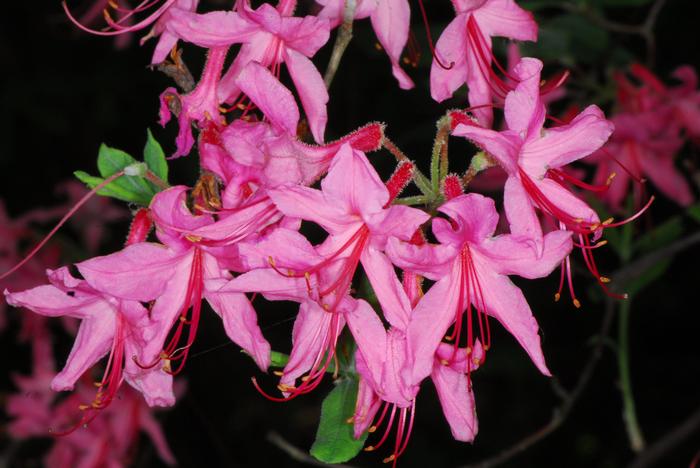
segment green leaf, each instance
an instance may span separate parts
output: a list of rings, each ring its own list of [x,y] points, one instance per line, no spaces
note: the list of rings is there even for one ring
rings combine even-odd
[[[96,192],[97,194],[114,198],[131,203],[140,203],[141,199],[140,197],[127,190],[126,190],[119,186],[114,181]],[[92,176],[82,171],[75,171],[74,174],[80,181],[84,183],[90,188],[94,188],[106,180],[99,177]]]
[[[671,258],[665,259],[656,263],[651,267],[647,269],[642,273],[636,276],[625,285],[625,291],[632,297],[638,293],[647,286],[664,275],[671,263]]]
[[[151,131],[147,128],[147,141],[144,150],[144,161],[150,170],[164,182],[168,182],[168,166],[163,149],[157,140],[153,136]]]
[[[640,237],[635,244],[635,251],[649,252],[662,247],[677,239],[683,234],[684,230],[682,219],[678,216],[674,216],[652,230]]]
[[[325,399],[322,405],[320,422],[315,441],[310,450],[311,455],[317,459],[326,463],[343,463],[355,457],[363,448],[368,433],[363,434],[358,440],[353,437],[353,425],[347,421],[353,416],[358,390],[358,379],[351,377],[347,377],[337,381],[336,386]]]
[[[102,177],[106,178],[118,172],[123,170],[127,167],[139,163],[132,156],[121,150],[102,144],[99,151],[97,161],[98,169]],[[159,191],[157,187],[141,177],[129,176],[123,176],[111,183],[124,191],[129,193],[129,201],[145,206],[148,206],[153,196]]]

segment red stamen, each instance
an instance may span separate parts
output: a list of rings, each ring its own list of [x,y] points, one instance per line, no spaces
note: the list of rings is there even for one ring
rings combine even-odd
[[[438,56],[435,49],[431,33],[430,32],[430,26],[425,9],[423,2],[423,0],[418,0],[419,5],[424,24],[426,31],[426,35],[431,53],[434,59],[438,65],[442,68],[446,70],[450,70],[455,66],[454,62],[450,62],[450,64],[446,66]]]

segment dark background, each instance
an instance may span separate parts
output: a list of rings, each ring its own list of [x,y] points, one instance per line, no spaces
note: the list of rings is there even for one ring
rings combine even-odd
[[[94,173],[97,148],[103,142],[139,156],[149,126],[168,151],[174,150],[175,128],[157,126],[158,94],[172,82],[165,76],[147,68],[154,42],[138,47],[136,36],[125,50],[115,50],[113,40],[83,34],[67,22],[58,2],[7,2],[0,17],[0,196],[13,216],[35,207],[58,204],[53,186],[79,169]],[[271,430],[305,450],[313,441],[322,398],[331,388],[330,379],[314,393],[285,404],[270,403],[256,392],[248,378],[259,373],[246,356],[229,344],[215,315],[206,313],[184,375],[188,389],[175,408],[161,414],[167,438],[181,466],[295,466],[299,465],[265,439]],[[649,442],[659,439],[700,406],[700,366],[698,344],[697,300],[699,249],[680,255],[661,279],[633,298],[631,354],[634,388],[641,425]],[[490,456],[547,424],[558,401],[548,379],[539,374],[513,339],[495,324],[494,348],[487,365],[473,376],[481,430],[473,446],[453,441],[431,384],[426,382],[417,402],[417,418],[411,442],[400,467],[459,466]],[[441,106],[431,101],[427,88],[429,53],[417,6],[412,1],[414,30],[423,54],[419,69],[410,71],[418,87],[403,92],[394,83],[386,57],[375,50],[373,33],[367,20],[356,24],[356,37],[347,52],[331,90],[327,138],[338,137],[367,122],[379,120],[388,123],[388,135],[425,169],[433,138],[435,121],[449,107],[464,104],[459,98]],[[623,425],[615,355],[607,348],[590,385],[561,429],[505,466],[623,466],[632,459]],[[559,280],[556,274],[548,279],[531,282],[520,281],[544,333],[543,345],[550,369],[567,389],[575,383],[591,349],[590,339],[599,328],[604,306],[585,295],[588,279],[578,277],[585,307],[577,311],[565,301],[555,304],[550,300]],[[660,15],[657,28],[656,72],[664,78],[679,64],[699,65],[698,3],[692,0],[669,1]],[[622,63],[630,56],[644,57],[644,43],[637,37],[611,34],[595,54],[579,63],[577,55],[591,52],[586,44],[574,56],[578,75],[603,80],[613,64]],[[15,327],[11,326],[0,338],[1,393],[12,392],[10,372],[28,373],[28,348],[14,344]],[[294,307],[276,302],[259,313],[264,332],[276,349],[287,351]],[[700,434],[696,434],[667,456],[662,466],[686,466],[700,449]],[[195,156],[173,161],[171,182],[192,184],[197,177]],[[643,230],[681,212],[674,204],[661,199],[638,229]],[[426,2],[435,38],[450,18],[451,9],[446,2]],[[611,18],[633,24],[643,19],[647,6],[606,9]],[[111,224],[101,252],[117,250],[126,231],[126,224]],[[17,466],[37,465],[43,445],[29,445],[15,459]],[[455,170],[467,168],[467,144],[450,141]],[[155,466],[158,462],[145,437],[135,462],[137,466]],[[197,76],[203,58],[201,50],[186,46],[184,57]],[[386,177],[392,170],[392,157],[384,151],[371,156]],[[361,455],[353,464],[377,466],[387,453]],[[612,251],[598,254],[607,272],[619,266]],[[547,8],[537,12],[538,21],[555,18],[560,12]],[[57,347],[58,364],[65,356],[70,342],[67,336]],[[322,70],[328,58],[328,46],[317,57]],[[697,162],[696,150],[687,147],[683,155]],[[684,219],[688,232],[698,228]],[[263,384],[272,387],[274,380],[262,378]],[[552,70],[561,64],[546,59]],[[203,8],[217,6],[203,0]],[[560,56],[563,65],[572,57]]]

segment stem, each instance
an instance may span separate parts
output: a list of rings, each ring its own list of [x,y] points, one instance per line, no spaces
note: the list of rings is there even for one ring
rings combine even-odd
[[[634,452],[641,452],[645,446],[644,438],[637,418],[634,399],[632,389],[629,354],[629,322],[631,307],[631,299],[622,301],[619,311],[618,338],[618,363],[620,375],[620,385],[623,401],[623,420],[625,424],[631,447]]]
[[[431,182],[414,164],[413,175],[413,180],[416,185],[423,194],[424,195],[431,200],[435,199],[438,192],[434,191],[431,184]],[[404,161],[410,161],[403,151],[402,151],[385,135],[383,139],[383,147],[389,151],[399,162]]]
[[[437,122],[437,131],[431,155],[431,184],[433,193],[438,193],[441,181],[447,173],[448,168],[447,151],[447,144],[449,136],[450,126],[450,120],[449,116],[444,116]]]
[[[339,28],[332,52],[324,77],[325,89],[329,89],[341,61],[343,55],[353,36],[353,23],[356,6],[356,0],[345,0],[343,14],[343,22]]]
[[[164,181],[154,173],[150,170],[147,170],[145,174],[145,178],[152,183],[162,190],[166,190],[170,187],[168,183]]]

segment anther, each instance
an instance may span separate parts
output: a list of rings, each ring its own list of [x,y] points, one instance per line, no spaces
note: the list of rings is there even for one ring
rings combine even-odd
[[[580,301],[576,298],[573,299],[573,304],[576,308],[580,308],[581,306],[581,305]]]
[[[273,374],[279,377],[281,377],[285,374],[281,371],[273,371]]]
[[[368,452],[376,450],[375,449],[375,447],[370,445],[370,446],[365,447],[363,450]]]
[[[372,433],[376,432],[377,428],[377,426],[373,425],[368,429],[369,434],[370,433]]]
[[[190,241],[196,243],[200,242],[203,239],[201,238],[203,237],[194,235],[188,234],[184,236],[186,237],[185,238]]]
[[[394,461],[396,457],[394,456],[396,455],[392,455],[388,457],[383,459],[383,463],[389,463]]]
[[[557,302],[560,300],[561,296],[562,295],[558,292],[554,294],[554,301]]]
[[[606,181],[606,185],[610,185],[615,177],[616,177],[616,173],[614,172],[612,172],[608,177]]]
[[[445,366],[448,366],[449,365],[449,361],[445,359],[441,359],[443,360],[440,360],[440,363]]]
[[[611,279],[607,277],[604,276],[600,276],[599,279],[600,282],[603,283],[610,283],[611,281]]]

